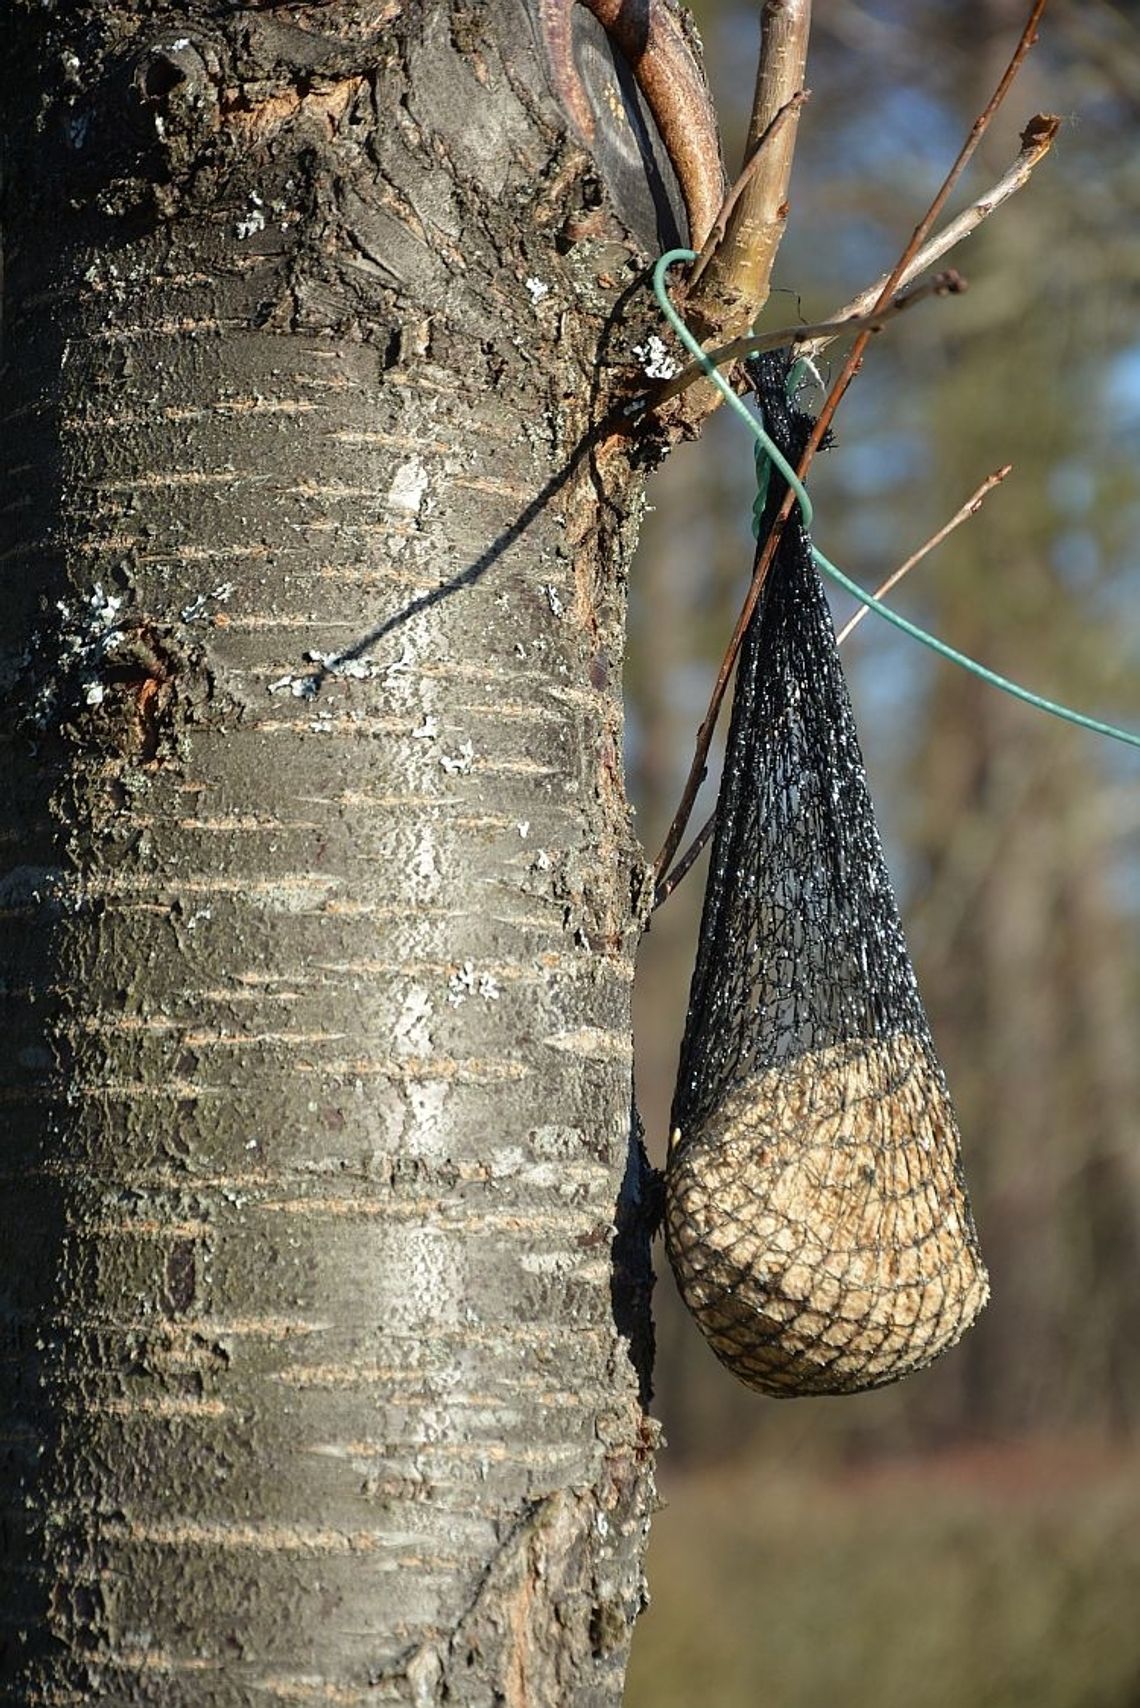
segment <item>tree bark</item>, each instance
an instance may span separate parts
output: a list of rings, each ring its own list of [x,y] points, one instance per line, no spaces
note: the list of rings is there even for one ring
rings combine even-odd
[[[3,881],[5,1458],[0,1689],[4,1703],[618,1703],[652,1498],[645,1176],[630,1118],[630,985],[644,883],[621,774],[621,626],[638,482],[622,442],[588,433],[605,402],[597,354],[639,257],[597,203],[586,155],[568,143],[529,13],[515,0],[447,6],[40,3],[5,3],[5,515],[7,874]]]

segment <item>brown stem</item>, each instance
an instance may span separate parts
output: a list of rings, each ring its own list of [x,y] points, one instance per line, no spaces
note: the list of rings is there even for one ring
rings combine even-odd
[[[952,221],[922,245],[904,269],[899,283],[906,285],[974,232],[982,222],[1027,184],[1035,168],[1049,152],[1063,121],[1056,115],[1036,114],[1021,133],[1021,150],[1016,161],[996,183]],[[889,274],[884,276],[835,313],[832,319],[838,322],[873,311],[888,282]],[[810,339],[802,353],[814,360],[831,341],[832,335],[821,328],[819,337],[813,329],[809,329]]]
[[[727,215],[723,237],[706,264],[689,299],[688,314],[698,338],[738,334],[752,323],[768,298],[772,268],[786,222],[788,186],[795,146],[811,22],[811,0],[765,0],[762,16],[762,39],[753,106],[744,156],[746,166],[755,161]],[[785,112],[786,122],[776,123]]]
[[[973,233],[981,223],[1027,184],[1034,170],[1050,151],[1062,121],[1056,115],[1036,114],[1021,133],[1021,152],[1006,173],[957,217],[924,243],[908,264],[899,283],[905,286]],[[877,330],[889,316],[921,299],[927,288],[895,296],[880,313],[874,312],[890,276],[886,274],[833,314],[827,321],[737,340],[708,352],[709,360],[718,367],[751,354],[795,344],[808,360],[815,360],[834,339],[851,331]],[[692,363],[636,406],[631,413],[657,409],[698,382],[703,369]],[[935,295],[957,288],[949,280],[961,278],[951,268],[929,283]]]
[[[737,179],[726,196],[689,276],[688,285],[692,292],[724,238],[731,215],[760,169],[765,149],[770,145],[786,122],[810,97],[810,90],[800,89],[779,110],[760,137]]]
[[[715,811],[705,821],[688,848],[671,870],[656,886],[653,907],[653,911],[662,906],[688,874],[710,839],[716,826],[717,819]]]

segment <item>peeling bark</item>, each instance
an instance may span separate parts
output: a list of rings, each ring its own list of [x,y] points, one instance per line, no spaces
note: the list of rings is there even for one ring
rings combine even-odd
[[[654,1434],[643,1408],[651,1344],[643,1157],[630,1128],[630,984],[644,882],[621,778],[621,629],[637,487],[624,447],[589,432],[606,402],[597,362],[641,257],[622,239],[553,100],[529,15],[511,0],[447,7],[37,4],[6,0],[3,542],[9,799],[0,926],[4,939],[4,1520],[0,1580],[0,1700],[9,1703],[618,1703],[641,1582]]]

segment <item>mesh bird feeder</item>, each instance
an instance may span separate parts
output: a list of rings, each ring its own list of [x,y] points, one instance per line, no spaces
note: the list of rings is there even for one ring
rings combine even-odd
[[[958,1128],[915,979],[881,845],[827,600],[797,514],[785,529],[740,653],[709,874],[672,1119],[673,1134],[666,1174],[666,1246],[682,1295],[717,1356],[747,1384],[776,1396],[846,1393],[882,1385],[923,1367],[959,1339],[988,1299],[988,1286],[964,1182]],[[760,358],[754,375],[769,434],[791,462],[798,460],[811,424],[787,399],[785,357]],[[766,538],[786,489],[773,472],[759,538]]]

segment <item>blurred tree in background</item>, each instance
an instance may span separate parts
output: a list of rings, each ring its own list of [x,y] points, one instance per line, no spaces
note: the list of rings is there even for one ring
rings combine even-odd
[[[1140,755],[1016,704],[869,617],[850,643],[846,659],[874,792],[928,1011],[961,1119],[971,1191],[995,1295],[978,1328],[932,1372],[858,1400],[773,1403],[734,1385],[685,1318],[667,1275],[657,1292],[659,1408],[671,1446],[662,1481],[679,1517],[660,1515],[649,1584],[667,1614],[645,1616],[628,1697],[633,1705],[1021,1703],[1140,1703],[1140,1642],[1126,1608],[1140,1591],[1140,1547],[1118,1547],[1112,1526],[1140,1517],[1140,930]],[[971,280],[967,296],[917,309],[879,337],[837,422],[837,447],[812,470],[819,544],[870,587],[941,525],[994,467],[1014,463],[1006,485],[893,595],[900,609],[1004,674],[1101,717],[1140,727],[1140,149],[1140,6],[1058,0],[960,195],[968,201],[1006,170],[1026,119],[1042,109],[1065,117],[1060,141],[1031,184],[951,258]],[[890,266],[999,75],[1027,10],[1021,1],[819,0],[789,222],[765,326],[821,318]],[[654,853],[674,804],[710,680],[748,576],[750,448],[730,421],[714,420],[701,446],[675,454],[657,483],[635,582],[628,774],[647,850]],[[642,954],[637,1002],[640,1104],[660,1161],[700,902],[703,865],[656,917]],[[754,10],[710,1],[697,11],[734,161],[750,95]],[[832,1622],[828,1640],[852,1667],[840,1691],[812,1626],[835,1573],[849,1586],[835,1601],[880,1655],[888,1607],[933,1633],[907,1652],[937,1683],[877,1668]],[[783,1635],[720,1644],[740,1674],[709,1675],[713,1586],[737,1584],[759,1629],[761,1591]],[[872,1507],[883,1558],[873,1579],[856,1567]],[[685,1675],[685,1621],[704,1633],[700,1677]],[[947,1661],[955,1640],[989,1669],[987,1686]],[[799,1626],[811,1664],[788,1659],[787,1630]],[[972,1592],[956,1593],[961,1550],[977,1569]],[[847,1505],[820,1518],[840,1479]],[[934,1453],[924,1477],[899,1462]]]

